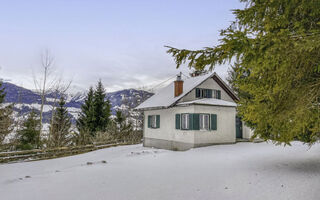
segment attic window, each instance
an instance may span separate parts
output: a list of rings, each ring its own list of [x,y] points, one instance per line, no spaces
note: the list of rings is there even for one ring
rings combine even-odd
[[[213,98],[217,99],[221,99],[221,91],[219,90],[213,90],[214,97]]]
[[[196,98],[210,98],[221,99],[221,92],[220,90],[210,89],[196,88]]]

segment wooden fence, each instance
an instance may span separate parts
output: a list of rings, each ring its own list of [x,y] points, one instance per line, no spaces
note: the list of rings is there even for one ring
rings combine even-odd
[[[38,149],[22,151],[2,152],[0,152],[0,163],[5,163],[22,162],[49,159],[68,156],[84,153],[100,149],[112,147],[117,146],[124,145],[139,144],[137,143],[121,141],[111,141],[113,142],[95,144],[82,146],[76,146],[64,147],[48,149]]]

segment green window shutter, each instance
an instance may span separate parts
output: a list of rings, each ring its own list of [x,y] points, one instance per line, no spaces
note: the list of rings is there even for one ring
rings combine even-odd
[[[196,88],[196,98],[200,98],[200,93],[201,93],[199,88]]]
[[[175,119],[176,127],[175,125],[176,129],[181,129],[181,115],[180,114],[176,114]]]
[[[200,130],[200,123],[199,114],[192,114],[193,116],[193,129],[191,130]]]
[[[217,130],[217,115],[215,114],[211,114],[211,127],[210,125],[211,130]]]
[[[208,97],[206,98],[212,98],[212,90],[210,89],[206,90],[208,91]]]
[[[219,90],[217,90],[217,99],[221,99],[221,91]]]
[[[160,128],[160,115],[156,115],[156,128]]]
[[[151,128],[151,124],[152,116],[150,115],[148,115],[148,122],[147,122],[148,124],[148,128]]]
[[[189,114],[189,130],[193,130],[193,114]]]

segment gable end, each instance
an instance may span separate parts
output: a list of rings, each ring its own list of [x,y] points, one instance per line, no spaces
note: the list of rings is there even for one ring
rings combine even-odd
[[[236,102],[237,101],[239,101],[239,99],[231,90],[218,76],[214,75],[212,78],[214,79],[212,80],[215,80],[218,85]]]

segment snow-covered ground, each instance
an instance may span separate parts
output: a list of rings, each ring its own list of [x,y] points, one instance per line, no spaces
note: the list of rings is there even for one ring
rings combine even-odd
[[[285,147],[264,143],[240,143],[233,145],[220,145],[194,149],[184,152],[178,152],[145,148],[140,145],[123,146],[106,149],[75,156],[50,160],[22,163],[0,165],[0,199],[7,200],[52,200],[56,199],[99,200],[109,199],[114,200],[152,200],[159,199],[163,200],[214,199],[247,200],[251,199],[278,200],[286,199],[295,200],[302,199],[311,200],[320,198],[320,144],[315,145],[310,149],[300,143],[294,143],[292,147]],[[91,166],[86,164],[92,162]]]

